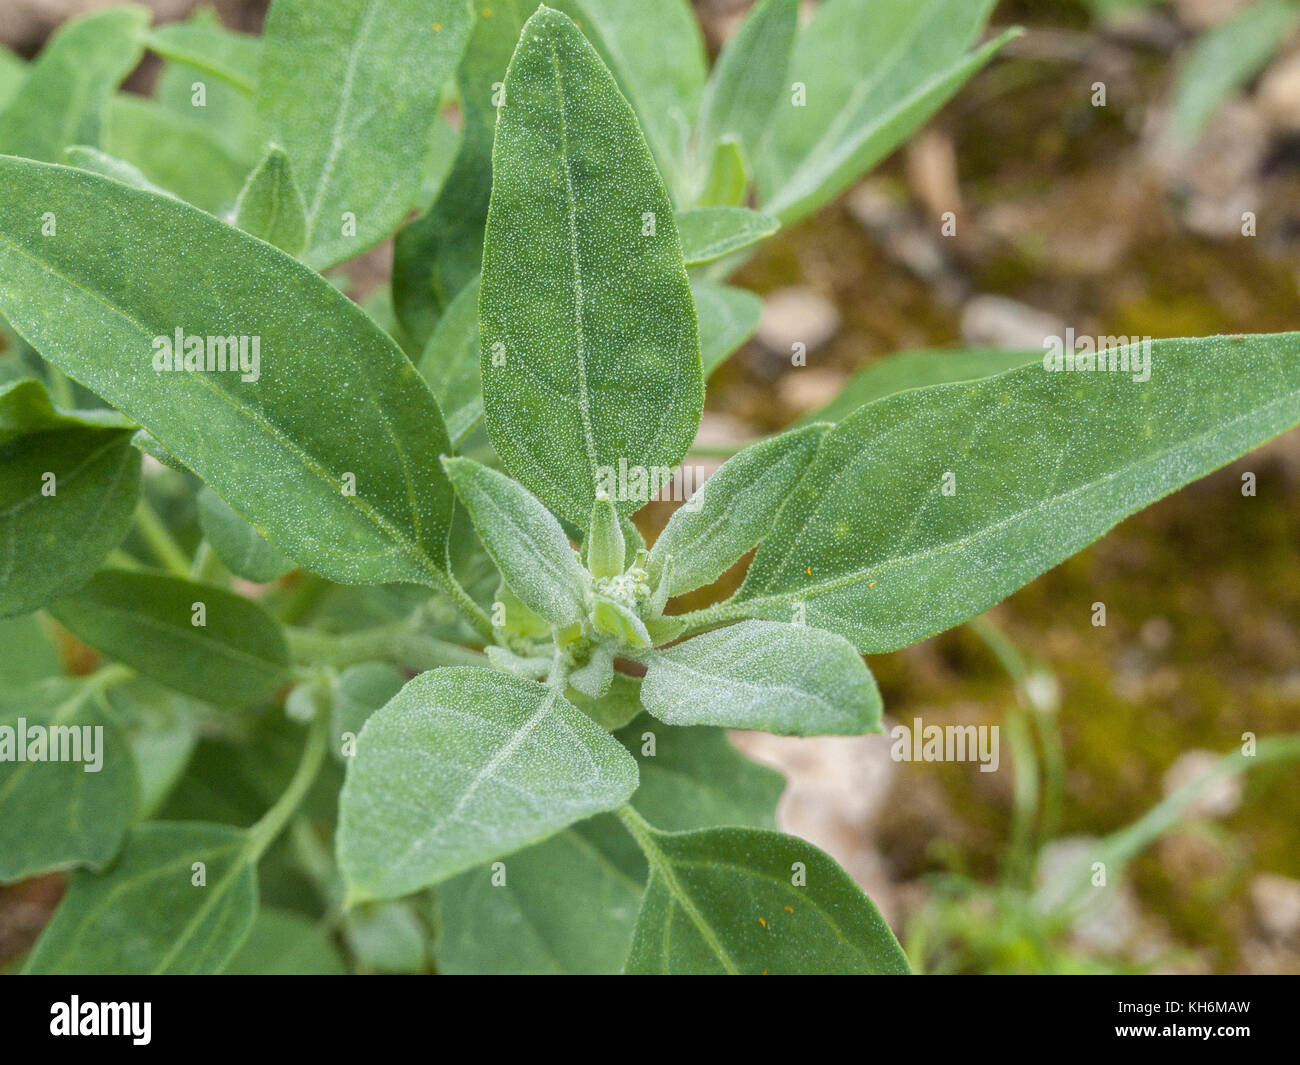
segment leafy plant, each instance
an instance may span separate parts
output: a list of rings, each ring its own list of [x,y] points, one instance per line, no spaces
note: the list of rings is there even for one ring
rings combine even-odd
[[[555,10],[522,0],[471,9],[460,0],[275,0],[262,40],[226,32],[209,16],[150,30],[139,8],[118,8],[69,25],[33,64],[0,63],[0,307],[12,332],[0,386],[0,604],[5,620],[0,778],[0,879],[73,868],[69,892],[25,963],[28,972],[319,972],[356,971],[908,972],[908,961],[876,908],[825,853],[773,829],[779,778],[739,757],[722,730],[734,726],[797,735],[878,732],[882,700],[861,654],[897,648],[971,618],[1145,505],[1300,422],[1300,335],[1157,341],[1148,378],[1045,373],[1038,355],[899,356],[814,420],[738,451],[647,546],[631,518],[690,452],[709,373],[754,330],[761,301],[723,280],[748,247],[831,199],[901,142],[994,54],[1008,33],[977,46],[992,0],[828,0],[799,28],[795,0],[759,2],[711,70],[686,3],[566,0]],[[103,772],[16,754],[20,729],[100,726]],[[377,244],[397,229],[391,289],[360,308],[320,274]],[[112,662],[87,676],[64,675],[48,644],[49,617]],[[725,602],[683,613],[674,600],[713,582],[757,546],[743,585]],[[117,95],[118,83],[146,47],[169,61],[156,100]]]

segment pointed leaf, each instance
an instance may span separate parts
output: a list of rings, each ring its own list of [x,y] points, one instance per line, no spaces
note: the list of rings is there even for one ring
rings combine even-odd
[[[710,207],[693,209],[677,214],[677,222],[686,264],[692,266],[714,261],[732,252],[751,245],[776,232],[779,227],[778,219],[741,207]]]
[[[477,277],[463,288],[438,322],[417,363],[418,369],[429,385],[445,417],[452,444],[458,445],[483,417],[483,407],[480,364],[480,339],[478,317],[479,282]]]
[[[199,519],[203,534],[222,563],[236,576],[259,583],[272,581],[294,569],[296,565],[265,539],[261,534],[208,487],[204,486],[197,496]]]
[[[283,150],[273,144],[260,164],[250,175],[235,205],[235,224],[247,232],[274,245],[289,254],[296,255],[304,249],[306,237],[305,205],[292,173],[288,157]]]
[[[698,279],[691,284],[698,316],[703,376],[708,377],[757,331],[762,309],[762,299],[747,290]]]

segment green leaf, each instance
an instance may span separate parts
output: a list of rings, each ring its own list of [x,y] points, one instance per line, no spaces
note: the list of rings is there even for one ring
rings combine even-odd
[[[1104,534],[1121,519],[1239,456],[1300,421],[1300,333],[1153,342],[1146,372],[1083,372],[1046,372],[1040,363],[977,381],[902,391],[860,409],[827,433],[808,471],[784,506],[737,594],[719,614],[789,619],[794,603],[804,603],[807,623],[843,634],[865,653],[889,651],[927,637],[981,612]],[[1111,352],[1141,365],[1140,344]]]
[[[143,51],[137,36],[149,19],[149,10],[137,4],[115,8],[69,22],[56,32],[35,62],[30,65],[26,79],[0,117],[0,152],[48,161],[58,160],[65,148],[73,144],[98,145],[104,110],[116,87],[138,63]]]
[[[621,746],[551,688],[492,670],[466,667],[437,669],[418,676],[365,724],[340,798],[339,859],[351,901],[400,896],[550,836],[577,820],[619,806],[637,787],[636,764]]]
[[[683,247],[684,258],[687,265],[692,266],[714,261],[732,252],[756,243],[776,232],[780,226],[778,220],[767,215],[741,207],[709,207],[689,210],[679,213],[676,220]]]
[[[304,249],[306,238],[305,207],[301,193],[293,177],[288,157],[277,145],[272,144],[260,164],[249,176],[235,204],[235,224],[249,233],[274,245],[289,254],[296,255]]]
[[[482,543],[501,572],[507,585],[527,608],[556,626],[567,626],[584,617],[584,603],[590,580],[557,519],[535,498],[511,478],[467,458],[444,459],[444,466],[455,490],[471,516]]]
[[[829,426],[816,424],[775,436],[748,446],[724,463],[671,518],[649,553],[646,570],[653,585],[663,579],[668,559],[672,558],[668,594],[673,597],[713,582],[770,532],[780,507],[804,474]]]
[[[880,912],[835,862],[811,844],[787,835],[755,829],[721,828],[677,834],[661,833],[641,824],[636,833],[650,860],[651,874],[625,971],[632,974],[908,974],[907,960]]]
[[[163,195],[173,195],[166,190],[153,184],[138,167],[98,149],[82,145],[75,145],[64,150],[62,162],[66,165],[112,178],[130,186]]]
[[[306,209],[306,262],[318,270],[350,258],[392,233],[420,196],[427,153],[437,124],[440,89],[457,64],[469,33],[469,9],[465,0],[339,0],[325,5],[313,0],[276,0],[266,21],[257,103],[271,140],[284,146],[302,188]]]
[[[571,688],[567,693],[568,699],[607,731],[612,731],[623,727],[640,713],[640,679],[626,674],[614,672],[610,686],[604,694],[594,698]]]
[[[1175,87],[1170,132],[1175,140],[1185,145],[1191,144],[1215,112],[1229,96],[1260,72],[1282,45],[1300,20],[1300,9],[1293,0],[1259,0],[1197,37],[1180,70]]]
[[[457,446],[483,418],[483,407],[480,364],[480,339],[478,317],[479,282],[477,277],[462,289],[439,320],[417,363],[419,371],[429,385],[445,417],[452,444]]]
[[[107,570],[96,575],[82,589],[50,606],[50,612],[64,626],[89,645],[180,692],[222,705],[242,706],[269,699],[288,678],[288,655],[283,636],[273,620],[256,603],[222,589],[159,573]]]
[[[257,883],[244,832],[224,826],[198,823],[151,823],[134,828],[112,870],[102,875],[79,874],[35,946],[24,971],[33,974],[211,974],[219,971],[239,948],[253,924],[257,908]],[[205,884],[198,885],[195,863],[201,863]]]
[[[350,667],[340,674],[331,701],[333,752],[340,760],[348,757],[344,743],[344,734],[351,733],[354,740],[370,716],[394,698],[407,681],[406,675],[386,663],[370,662]]]
[[[876,361],[854,375],[845,385],[837,397],[824,407],[801,418],[800,423],[841,421],[861,406],[901,390],[946,383],[977,380],[1023,365],[1041,361],[1041,352],[975,348],[958,350],[928,349],[898,353]]]
[[[943,104],[1018,31],[1013,30],[971,53],[966,51],[986,23],[994,0],[826,0],[797,38],[787,77],[791,84],[804,86],[805,104],[799,107],[793,95],[777,107],[774,123],[761,153],[754,160],[764,210],[787,224],[826,203],[897,146]]]
[[[123,682],[114,684],[102,694],[105,706],[126,737],[136,769],[139,785],[139,797],[135,816],[138,821],[153,817],[187,767],[197,745],[199,730],[206,716],[211,710],[144,677],[133,677]]]
[[[222,973],[246,975],[343,975],[347,972],[342,959],[318,923],[290,911],[262,909],[258,914],[243,944],[222,969]]]
[[[402,902],[378,902],[355,907],[346,914],[344,921],[348,945],[360,970],[367,973],[417,973],[426,971],[429,933],[411,906]]]
[[[38,614],[25,614],[11,618],[0,619],[0,646],[5,647],[6,653],[0,660],[0,692],[29,684],[58,674],[61,669],[59,655]]]
[[[632,113],[599,58],[568,17],[545,8],[529,20],[507,74],[494,154],[494,182],[487,226],[480,300],[486,421],[492,444],[511,472],[558,514],[580,525],[590,517],[598,477],[620,465],[673,468],[689,448],[699,421],[703,392],[693,303],[668,198]],[[616,500],[622,513],[631,513],[645,500]]]
[[[749,187],[749,170],[741,154],[738,141],[734,137],[724,139],[716,146],[701,189],[694,201],[699,208],[740,206],[744,201]]]
[[[0,690],[0,882],[77,865],[103,866],[117,851],[136,810],[137,779],[131,753],[121,731],[91,703],[99,687],[92,681],[51,678],[26,687]]]
[[[881,699],[875,681],[854,646],[841,636],[800,625],[775,622],[747,621],[703,634],[646,656],[647,672],[641,688],[641,702],[653,716],[674,725],[707,725],[760,730],[782,735],[854,735],[880,731]]]
[[[258,583],[268,583],[295,569],[294,563],[273,546],[253,527],[211,489],[204,486],[197,495],[199,522],[204,535],[219,559],[233,575]]]
[[[16,330],[54,364],[134,418],[288,556],[329,578],[346,582],[430,581],[443,573],[454,498],[437,458],[450,448],[434,399],[405,355],[360,309],[323,279],[279,251],[187,205],[68,168],[0,158],[0,176],[7,193],[0,205],[0,306]],[[259,338],[260,357],[254,373],[155,371],[152,361],[179,328],[191,337],[236,337]],[[57,216],[58,237],[44,237],[33,222],[48,210]]]
[[[7,107],[19,90],[27,75],[28,65],[23,59],[6,48],[0,46],[0,111]]]
[[[744,289],[698,279],[691,282],[698,318],[703,373],[706,379],[731,355],[757,331],[762,309],[762,300],[754,294]]]
[[[88,580],[109,552],[122,541],[130,527],[139,491],[140,456],[130,445],[131,432],[115,414],[76,416],[55,413],[40,382],[25,378],[0,389],[0,617],[28,612],[48,603]]]
[[[201,9],[189,21],[168,23],[151,28],[142,38],[146,47],[169,60],[214,76],[248,96],[256,90],[256,78],[261,56],[260,39],[224,29],[210,12]]]
[[[715,148],[728,137],[738,142],[744,156],[752,159],[771,124],[772,111],[789,90],[786,74],[797,26],[799,0],[759,0],[723,47],[705,88],[698,126],[698,151],[703,162],[712,164]]]

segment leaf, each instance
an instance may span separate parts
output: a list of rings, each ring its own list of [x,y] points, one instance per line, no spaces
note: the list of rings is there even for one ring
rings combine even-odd
[[[612,731],[623,727],[640,713],[640,679],[623,673],[615,672],[608,690],[596,699],[571,688],[566,694],[568,699],[607,731]]]
[[[56,675],[62,670],[59,656],[38,614],[25,614],[0,621],[0,646],[5,647],[6,653],[0,660],[0,693]]]
[[[744,289],[698,279],[691,283],[698,317],[703,372],[706,380],[731,354],[757,332],[762,309],[762,300],[754,294]]]
[[[199,521],[204,536],[217,556],[233,575],[258,583],[268,583],[295,569],[294,563],[280,552],[212,490],[204,485],[197,495]]]
[[[355,907],[345,915],[345,935],[357,966],[362,972],[405,973],[419,973],[426,970],[429,934],[410,904],[399,902],[378,902]]]
[[[59,414],[52,407],[42,385],[31,378],[0,388],[0,618],[31,611],[78,587],[89,579],[109,552],[120,544],[131,525],[139,491],[140,457],[130,445],[131,431],[114,415],[95,421],[88,417]]]
[[[166,822],[141,825],[131,831],[121,854],[109,872],[98,876],[78,874],[35,947],[23,972],[34,974],[211,974],[219,971],[239,948],[253,924],[257,908],[257,882],[243,831],[212,824]],[[194,864],[202,862],[205,885],[194,885]]]
[[[636,764],[621,746],[552,689],[487,668],[440,668],[415,677],[389,704],[369,719],[359,739],[340,799],[339,860],[351,901],[399,896],[445,879],[474,865],[544,839],[577,820],[618,806],[636,789]]]
[[[296,255],[304,249],[306,238],[305,207],[301,193],[293,177],[288,157],[277,145],[272,144],[260,164],[249,176],[235,204],[235,224],[249,233],[272,244],[291,255]]]
[[[149,19],[149,11],[138,4],[118,7],[71,21],[57,31],[28,70],[27,76],[11,102],[0,115],[0,152],[47,161],[58,160],[65,148],[73,144],[98,145],[104,110],[117,85],[137,66],[143,50],[137,36]]]
[[[1171,138],[1184,145],[1191,145],[1214,113],[1232,93],[1244,85],[1264,68],[1300,21],[1300,10],[1292,0],[1258,0],[1199,36],[1183,62],[1175,85],[1170,127]]]
[[[480,300],[486,421],[492,444],[510,471],[557,514],[581,525],[590,517],[598,477],[620,465],[674,468],[688,449],[699,421],[703,392],[694,310],[668,197],[632,113],[597,55],[566,16],[544,8],[529,20],[507,74],[494,154],[494,182],[487,226]],[[631,513],[645,500],[616,500],[621,513]]]
[[[444,459],[444,466],[456,492],[470,514],[483,545],[498,566],[507,585],[525,606],[555,626],[565,626],[579,621],[585,614],[584,601],[591,580],[559,523],[542,504],[511,478],[467,458]]]
[[[126,737],[135,766],[140,789],[134,818],[143,820],[153,816],[184,772],[197,745],[199,730],[205,715],[211,710],[144,677],[134,677],[107,688],[102,697],[107,709]]]
[[[824,204],[888,154],[954,94],[1017,31],[1013,30],[971,53],[966,52],[987,21],[994,0],[830,0],[820,5],[812,22],[798,34],[787,78],[795,86],[804,85],[805,104],[799,107],[793,97],[778,109],[762,152],[754,158],[763,210],[788,224]]]
[[[130,750],[120,730],[91,704],[95,683],[64,678],[51,678],[30,686],[0,690],[0,883],[76,865],[104,866],[117,851],[136,810],[137,778]]]
[[[369,662],[349,667],[339,675],[331,704],[333,752],[340,759],[346,758],[343,736],[350,732],[354,739],[371,715],[392,700],[406,683],[407,676],[387,663]]]
[[[283,636],[273,620],[256,603],[217,587],[199,584],[166,574],[135,571],[103,570],[77,592],[50,606],[50,613],[64,626],[89,645],[180,692],[221,705],[242,706],[269,699],[288,678],[288,655]],[[203,625],[194,624],[199,604],[203,604]]]
[[[803,476],[829,426],[818,424],[790,431],[750,445],[725,462],[684,505],[676,510],[649,553],[646,570],[653,585],[658,583],[665,573],[667,560],[672,557],[668,595],[676,596],[713,582],[769,533],[779,509]]]
[[[799,0],[760,0],[725,44],[705,86],[697,132],[698,150],[704,163],[712,163],[715,147],[732,137],[740,146],[745,157],[753,158],[770,125],[773,109],[788,90],[786,72],[796,32]]]
[[[0,46],[0,111],[7,107],[19,90],[27,75],[27,64],[23,59],[6,48]]]
[[[732,252],[756,243],[777,231],[780,223],[772,217],[741,207],[709,207],[690,210],[679,213],[676,220],[683,247],[684,258],[687,265],[692,266],[714,261]]]
[[[646,656],[647,672],[641,688],[641,702],[652,715],[672,725],[708,725],[761,730],[781,735],[856,735],[880,731],[881,699],[873,677],[852,644],[841,636],[802,625],[749,620],[706,633]]]
[[[227,30],[207,10],[199,10],[189,21],[169,23],[152,28],[142,36],[145,46],[167,59],[212,75],[248,96],[256,90],[256,77],[261,55],[260,39]]]
[[[302,189],[306,206],[306,262],[318,270],[350,258],[388,236],[419,198],[427,154],[437,122],[440,90],[458,62],[469,32],[469,7],[463,0],[339,0],[325,5],[312,0],[276,0],[266,20],[257,102],[271,140],[285,147]]]
[[[477,277],[463,288],[438,322],[417,363],[419,371],[429,385],[445,417],[452,444],[458,446],[483,417],[483,406],[480,367],[480,339],[478,319],[479,282]]]
[[[128,185],[162,195],[172,195],[169,191],[151,183],[141,170],[133,164],[117,158],[95,148],[82,145],[75,145],[64,150],[62,161],[65,165],[109,177]]]
[[[0,176],[7,193],[0,205],[0,306],[16,330],[60,368],[131,416],[288,556],[329,578],[346,582],[430,581],[445,569],[447,533],[455,500],[437,459],[450,448],[435,402],[408,359],[359,308],[322,278],[272,247],[179,202],[66,168],[0,158]],[[188,337],[234,337],[260,338],[256,381],[244,373],[154,371],[156,338],[172,338],[178,328]],[[59,237],[43,237],[31,222],[47,210],[56,213]]]
[[[749,170],[740,151],[738,142],[734,137],[723,139],[715,148],[701,190],[694,201],[699,208],[740,206],[745,200],[749,184]]]
[[[244,943],[221,970],[226,974],[283,976],[290,975],[346,975],[346,968],[336,949],[318,923],[290,911],[262,909],[258,914]]]
[[[1041,351],[1012,351],[996,348],[974,348],[961,350],[927,349],[898,353],[873,362],[850,379],[836,398],[824,407],[800,419],[800,424],[816,422],[839,422],[865,404],[905,389],[962,381],[978,380],[1030,363],[1041,362]]]
[[[867,654],[892,650],[935,634],[982,611],[1098,538],[1122,519],[1300,422],[1300,333],[1265,336],[1154,341],[1142,383],[1140,346],[1111,350],[1114,358],[1133,356],[1135,372],[1046,372],[1040,363],[977,381],[902,391],[861,408],[825,435],[817,455],[781,512],[726,613],[787,619],[794,603],[803,602],[808,624],[841,633]],[[944,473],[953,473],[955,494],[943,495]]]
[[[672,835],[645,828],[638,835],[650,858],[651,874],[625,971],[631,974],[825,974],[906,974],[910,971],[905,955],[878,910],[829,856],[805,841],[769,831],[726,827]],[[807,886],[793,886],[802,867]]]

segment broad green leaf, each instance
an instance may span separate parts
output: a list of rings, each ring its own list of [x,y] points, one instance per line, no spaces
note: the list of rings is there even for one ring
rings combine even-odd
[[[299,914],[284,910],[262,909],[258,913],[243,944],[221,970],[226,974],[283,976],[298,975],[344,975],[346,971],[343,961],[321,925]]]
[[[625,972],[636,974],[909,974],[906,956],[876,907],[830,857],[803,839],[755,829],[721,828],[674,834],[642,829],[639,837],[650,858],[651,873]]]
[[[803,625],[760,621],[746,621],[700,635],[646,656],[647,672],[641,688],[641,702],[652,715],[670,724],[718,726],[761,730],[781,735],[857,735],[880,730],[881,698],[872,675],[853,645],[839,635]]]
[[[253,924],[257,908],[257,876],[249,857],[245,832],[209,823],[147,823],[132,830],[116,863],[103,875],[78,874],[35,947],[23,971],[34,974],[102,974],[109,975],[164,974],[208,974],[218,972],[238,950]],[[200,874],[194,863],[201,863],[203,884],[195,883]]]
[[[136,810],[137,780],[131,752],[122,733],[94,704],[95,682],[52,677],[31,686],[0,690],[0,882],[77,865],[104,866],[117,851]]]
[[[640,679],[623,673],[615,672],[609,687],[604,694],[594,698],[570,688],[567,694],[568,699],[607,731],[612,731],[623,727],[640,713]]]
[[[669,579],[669,596],[676,596],[713,582],[769,533],[780,507],[804,474],[829,426],[816,424],[768,438],[745,448],[723,464],[671,518],[649,553],[646,569],[652,584],[662,579],[668,558],[673,559]]]
[[[557,627],[578,622],[584,615],[585,597],[591,581],[558,521],[528,491],[507,476],[467,458],[444,459],[444,465],[455,490],[471,516],[482,543],[499,568],[507,585],[525,606]]]
[[[417,345],[427,343],[434,326],[463,288],[477,277],[481,266],[485,226],[492,183],[492,153],[495,127],[505,73],[525,22],[538,6],[537,0],[502,0],[476,7],[477,17],[457,73],[462,113],[462,131],[456,157],[438,198],[425,213],[400,230],[395,239],[392,288],[394,307],[402,326]],[[492,13],[486,18],[480,13],[486,9]]]
[[[301,193],[294,179],[288,157],[283,150],[273,144],[260,164],[249,176],[235,204],[235,224],[247,232],[274,245],[289,254],[296,255],[304,249],[306,237],[305,207]]]
[[[190,21],[169,23],[151,28],[142,38],[146,47],[169,60],[214,76],[247,95],[254,94],[261,50],[260,39],[224,29],[213,15],[200,11]]]
[[[659,167],[679,203],[685,203],[689,184],[688,144],[698,113],[707,71],[707,57],[699,24],[687,0],[655,0],[653,4],[638,0],[559,0],[553,5],[573,18],[613,73],[622,92],[633,109]]]
[[[617,974],[630,946],[646,874],[644,861],[633,840],[612,815],[603,815],[574,825],[541,843],[505,858],[503,872],[486,865],[467,871],[437,887],[437,896],[442,934],[435,950],[441,974]]]
[[[144,820],[154,815],[185,770],[198,742],[198,735],[209,709],[144,677],[135,677],[109,687],[101,696],[102,705],[125,734],[135,764],[139,787],[136,820]]]
[[[0,205],[0,311],[46,358],[138,421],[173,455],[205,481],[284,553],[326,577],[346,582],[430,581],[443,572],[454,497],[437,458],[451,449],[435,402],[406,356],[359,308],[319,276],[272,247],[184,204],[71,169],[0,157],[0,179],[7,193]],[[154,370],[179,330],[206,341],[208,359],[228,353],[222,338],[247,338],[240,371],[183,372]],[[49,210],[57,216],[58,237],[44,237],[31,222]]]
[[[678,214],[676,220],[683,247],[684,259],[688,266],[698,265],[716,260],[732,252],[756,243],[777,231],[779,223],[775,218],[741,207],[711,207],[692,209]]]
[[[0,647],[5,648],[5,655],[0,658],[0,692],[19,687],[56,675],[62,670],[58,653],[38,614],[25,614],[11,618],[0,619]]]
[[[204,485],[197,497],[199,522],[204,536],[219,559],[236,576],[259,583],[273,581],[294,569],[296,565],[270,543],[211,489]]]
[[[631,111],[599,57],[566,16],[545,8],[529,20],[507,74],[494,154],[494,181],[487,228],[480,296],[486,422],[493,446],[512,473],[558,514],[580,525],[589,519],[598,479],[620,465],[672,469],[688,449],[699,421],[703,392],[694,309],[668,197]],[[620,513],[630,513],[646,500],[619,500]]]
[[[138,63],[143,51],[137,35],[149,20],[149,10],[137,4],[115,8],[69,22],[56,33],[28,69],[27,77],[0,116],[0,152],[48,161],[58,160],[65,148],[75,144],[99,145],[104,110],[117,86]]]
[[[27,64],[23,59],[4,47],[0,47],[0,111],[7,107],[19,90],[27,75]]]
[[[712,165],[715,149],[727,138],[733,138],[739,145],[744,156],[752,159],[771,124],[772,112],[790,90],[786,75],[797,26],[799,0],[759,0],[724,46],[705,86],[698,125],[697,149],[704,164]]]
[[[994,0],[826,0],[797,38],[788,73],[791,94],[777,105],[772,128],[755,163],[763,210],[788,223],[826,203],[896,147],[963,85],[1016,31],[1012,31],[974,52],[966,52],[988,19]],[[802,85],[803,103],[794,95]]]
[[[387,237],[420,197],[425,164],[438,116],[440,92],[465,47],[470,21],[466,0],[335,0],[327,5],[311,0],[276,0],[267,17],[257,95],[258,107],[271,140],[283,146],[293,165],[306,205],[306,262],[319,270],[349,258]]]
[[[469,667],[432,670],[413,679],[389,704],[366,721],[340,798],[339,859],[351,901],[401,896],[545,838],[577,820],[618,806],[636,789],[636,764],[619,744],[551,688],[500,672]]]
[[[1042,352],[976,348],[959,350],[925,349],[895,354],[874,362],[854,375],[845,385],[837,397],[824,407],[805,416],[800,423],[841,421],[863,405],[905,389],[984,378],[1027,364],[1041,361]]]
[[[387,663],[369,662],[349,667],[339,675],[331,703],[332,753],[341,760],[349,756],[351,744],[345,744],[345,738],[349,733],[353,742],[371,715],[392,700],[406,683],[407,676]]]
[[[50,612],[64,626],[89,645],[180,692],[221,705],[240,706],[268,700],[288,678],[288,657],[284,639],[274,621],[256,603],[222,589],[159,573],[107,570],[96,575],[83,588],[51,605]]]
[[[386,901],[360,905],[352,908],[344,917],[344,933],[358,969],[364,973],[419,973],[427,970],[430,934],[409,903]]]
[[[747,290],[698,279],[691,283],[698,317],[702,367],[706,379],[731,355],[757,331],[762,309],[762,299]]]
[[[34,379],[24,379],[0,388],[0,617],[29,612],[69,592],[90,578],[108,553],[122,541],[130,527],[139,492],[140,456],[130,445],[131,431],[117,415],[88,416],[55,413],[42,385]]]
[[[112,178],[130,186],[163,195],[172,195],[168,191],[152,183],[137,166],[108,154],[96,148],[80,145],[75,145],[65,150],[61,161],[66,165]]]
[[[932,635],[986,609],[1102,535],[1118,521],[1300,422],[1300,334],[1154,341],[1142,370],[1141,345],[1111,350],[1118,372],[1047,372],[1041,362],[978,381],[902,391],[862,408],[827,433],[812,464],[783,508],[736,595],[720,613],[789,619],[795,603],[804,603],[807,624],[840,632],[866,653],[889,651]],[[1119,360],[1131,356],[1133,373],[1118,370]]]
[[[701,208],[738,206],[744,203],[749,185],[749,170],[740,151],[738,142],[734,137],[724,139],[715,148],[699,194],[695,198],[696,205]]]
[[[478,319],[479,284],[477,278],[463,288],[439,320],[417,363],[419,371],[429,385],[445,417],[452,444],[458,445],[483,418],[483,407],[480,366],[480,339]]]
[[[1300,9],[1294,0],[1258,0],[1197,38],[1181,67],[1175,87],[1170,132],[1175,140],[1184,144],[1193,142],[1206,123],[1227,98],[1262,70],[1300,21]]]

